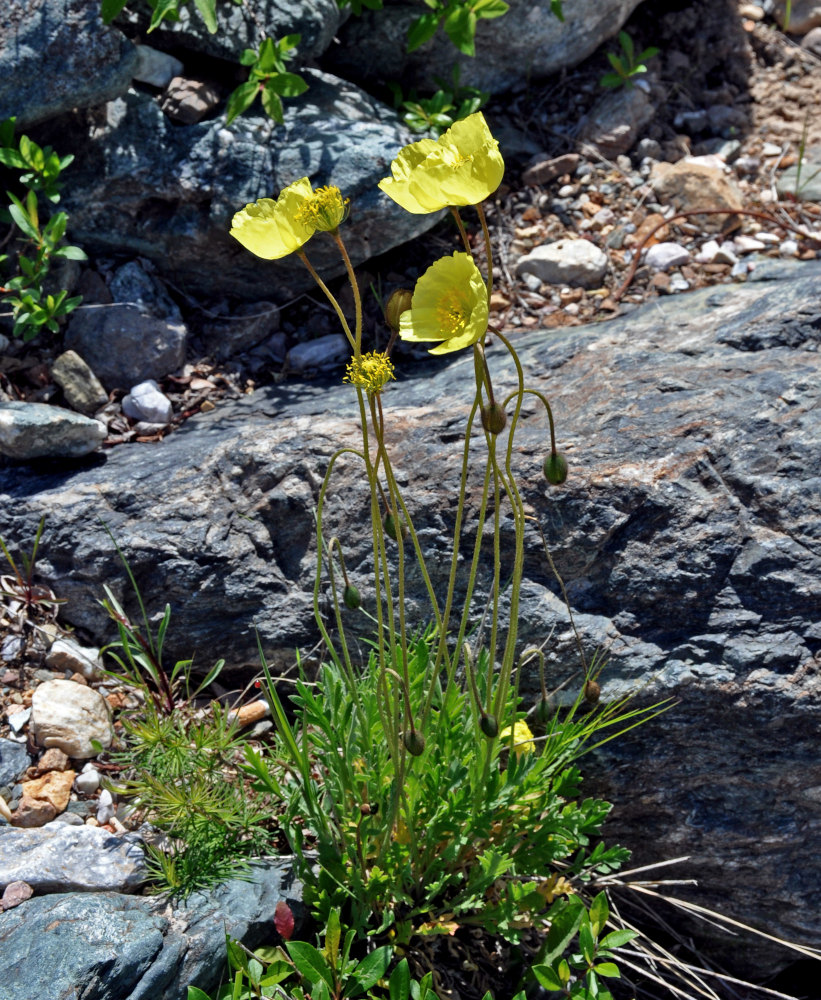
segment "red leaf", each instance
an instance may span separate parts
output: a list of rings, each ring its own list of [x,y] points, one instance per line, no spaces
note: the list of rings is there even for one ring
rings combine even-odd
[[[281,900],[277,903],[275,911],[274,920],[275,928],[284,940],[289,940],[293,934],[295,923],[293,912],[285,901]]]

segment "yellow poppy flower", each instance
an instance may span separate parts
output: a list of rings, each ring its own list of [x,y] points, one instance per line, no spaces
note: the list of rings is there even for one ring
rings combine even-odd
[[[512,737],[512,749],[517,756],[534,753],[535,749],[534,737],[526,722],[521,720],[514,723],[512,730],[510,726],[504,727],[498,736],[502,745],[510,745]]]
[[[310,214],[303,211],[315,196],[309,179],[305,177],[283,189],[277,199],[264,198],[248,205],[234,216],[230,233],[235,238],[247,249],[259,257],[270,260],[284,257],[302,247],[316,231],[316,226]]]
[[[481,111],[453,124],[438,140],[424,139],[405,147],[391,164],[392,176],[379,182],[379,188],[402,207],[414,214],[426,214],[451,206],[478,205],[499,187],[504,171],[503,159]]]
[[[483,279],[471,256],[463,252],[456,252],[450,257],[444,257],[434,263],[417,282],[411,301],[411,308],[400,316],[399,334],[402,339],[417,342],[444,341],[430,350],[430,354],[445,354],[472,345],[481,339],[487,330],[488,316],[487,290]]]

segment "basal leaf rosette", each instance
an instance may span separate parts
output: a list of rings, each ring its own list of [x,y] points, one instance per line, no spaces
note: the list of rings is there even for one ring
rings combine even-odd
[[[443,341],[430,350],[430,354],[445,354],[476,344],[486,333],[488,321],[487,290],[483,279],[471,256],[463,252],[455,252],[452,256],[441,258],[433,264],[417,282],[412,298],[410,310],[403,313],[400,320],[399,335],[403,340],[419,342]]]
[[[498,188],[504,172],[504,162],[498,147],[498,141],[494,139],[480,111],[453,124],[438,140],[424,139],[405,147],[391,164],[392,176],[379,182],[379,188],[403,208],[414,214],[427,214],[447,207],[479,204]]]
[[[301,211],[314,195],[309,178],[304,177],[282,190],[277,199],[264,198],[248,205],[234,216],[230,234],[252,253],[261,258],[270,260],[282,258],[298,250],[309,240],[316,230],[310,218],[305,218]]]

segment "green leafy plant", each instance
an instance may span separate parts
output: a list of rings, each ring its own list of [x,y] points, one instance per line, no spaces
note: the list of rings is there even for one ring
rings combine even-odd
[[[86,260],[86,255],[79,247],[62,244],[68,221],[67,213],[57,212],[41,224],[38,194],[53,204],[59,201],[61,188],[60,173],[73,161],[73,156],[60,157],[49,147],[42,148],[23,134],[15,144],[14,136],[15,118],[0,123],[0,165],[18,172],[18,181],[27,190],[24,199],[10,191],[5,192],[10,202],[0,213],[0,220],[10,222],[13,228],[19,231],[18,249],[15,254],[0,254],[0,264],[13,268],[11,276],[1,279],[0,302],[10,306],[13,320],[12,334],[26,342],[35,338],[43,328],[57,333],[60,320],[70,313],[82,300],[80,296],[69,297],[66,289],[51,293],[45,285],[53,262],[58,259]]]
[[[659,50],[656,46],[649,46],[637,55],[633,41],[628,32],[621,30],[618,35],[621,53],[607,52],[607,58],[613,71],[602,75],[599,82],[602,87],[609,88],[615,88],[621,86],[632,86],[635,78],[647,72],[646,61],[658,54]]]
[[[238,777],[238,764],[247,748],[228,712],[215,701],[196,710],[188,706],[179,706],[172,715],[159,712],[150,699],[137,712],[121,714],[123,733],[120,747],[111,754],[112,760],[122,768],[122,777],[111,786],[119,796],[135,804],[144,818],[163,834],[162,843],[147,845],[149,872],[160,891],[169,891],[183,896],[233,878],[250,878],[252,857],[269,852],[276,839],[276,804],[262,797],[251,797]]]
[[[142,627],[133,623],[109,587],[104,585],[105,599],[100,602],[118,628],[119,640],[107,645],[103,651],[117,663],[119,671],[107,670],[107,674],[131,687],[142,690],[156,712],[170,716],[181,705],[191,702],[216,679],[224,665],[224,659],[219,659],[200,681],[194,683],[191,659],[177,661],[169,671],[164,662],[163,650],[171,615],[171,605],[167,605],[154,632],[137,583],[128,561],[108,528],[106,528],[126,572],[139,607]]]
[[[588,665],[579,643],[583,680],[570,704],[556,708],[547,694],[542,650],[518,650],[518,607],[524,568],[527,513],[518,484],[516,435],[526,394],[542,403],[550,430],[544,474],[551,487],[567,479],[567,463],[556,449],[553,412],[544,394],[527,387],[515,347],[501,331],[494,333],[515,374],[511,391],[496,397],[491,364],[484,351],[493,279],[493,252],[482,203],[500,184],[505,166],[482,114],[475,113],[434,139],[402,149],[379,188],[403,208],[417,214],[451,207],[465,249],[436,261],[418,281],[414,293],[398,288],[384,308],[392,333],[387,351],[362,352],[362,301],[339,228],[347,216],[347,204],[338,188],[313,189],[306,177],[287,187],[273,205],[248,206],[234,217],[232,235],[265,260],[297,252],[315,276],[302,247],[315,233],[328,232],[339,249],[351,282],[355,320],[350,324],[334,294],[320,281],[353,351],[346,378],[355,391],[362,442],[333,452],[317,498],[314,609],[326,651],[314,682],[302,673],[285,698],[259,649],[276,738],[269,753],[249,747],[243,769],[256,791],[282,802],[281,828],[297,860],[305,898],[321,928],[346,928],[353,958],[362,962],[372,947],[399,947],[422,966],[429,942],[444,934],[466,963],[474,932],[518,948],[529,935],[560,934],[568,997],[591,997],[601,978],[614,975],[597,944],[603,910],[592,890],[627,859],[627,851],[599,840],[609,803],[581,795],[579,757],[665,709],[666,702],[639,708],[624,699],[601,700],[596,659]],[[448,583],[434,587],[413,518],[392,463],[383,398],[395,393],[390,347],[397,335],[411,342],[438,342],[432,354],[472,350],[472,403],[466,416]],[[324,537],[329,491],[339,462],[356,462],[370,500],[373,575],[364,596],[346,570],[341,539]],[[475,504],[472,552],[460,559],[470,463],[477,450],[482,490]],[[407,619],[406,578],[411,568],[426,589],[432,623],[426,630]],[[483,554],[490,578],[486,629],[473,638],[473,601]],[[482,230],[488,277],[482,277],[458,205],[474,205]],[[341,986],[305,947],[301,957],[311,960],[311,995],[336,996]],[[352,612],[373,636],[367,662],[354,657],[345,617]],[[542,696],[529,712],[518,691],[524,666],[538,661]],[[503,519],[512,541],[502,550]],[[540,964],[552,969],[553,949]]]
[[[58,606],[64,601],[57,598],[49,587],[34,582],[35,567],[39,545],[45,523],[45,514],[38,524],[30,554],[20,553],[22,568],[14,558],[2,537],[0,537],[0,548],[11,568],[13,576],[0,575],[0,596],[20,604],[24,616],[28,620],[35,611],[40,611],[48,617],[55,617]]]
[[[245,49],[241,57],[242,65],[249,67],[249,79],[234,90],[228,100],[226,110],[226,123],[230,124],[235,118],[249,108],[259,95],[265,113],[280,124],[284,122],[282,97],[290,98],[299,96],[309,88],[302,76],[286,71],[286,62],[294,58],[294,52],[302,37],[298,34],[290,34],[277,41],[267,37],[261,44],[259,50]]]
[[[464,54],[470,56],[475,56],[475,35],[478,22],[483,19],[494,19],[502,16],[509,10],[509,4],[502,0],[425,0],[426,4],[431,10],[419,16],[411,25],[408,33],[407,52],[413,52],[432,38],[441,25],[455,47]]]
[[[181,9],[189,0],[147,0],[148,5],[152,11],[148,32],[156,29],[164,20],[175,21],[179,20]],[[218,32],[218,25],[216,13],[217,0],[194,0],[194,3],[208,30],[212,34]],[[101,0],[101,11],[104,24],[110,24],[119,15],[126,6],[128,0]],[[232,0],[237,5],[241,5],[244,0]]]
[[[394,96],[394,107],[404,109],[403,119],[412,132],[440,135],[456,121],[463,119],[479,110],[489,100],[490,94],[473,87],[460,85],[460,68],[457,63],[452,69],[452,81],[448,83],[437,77],[435,79],[440,88],[430,97],[419,97],[413,89],[405,100],[400,85],[394,82],[390,86]]]

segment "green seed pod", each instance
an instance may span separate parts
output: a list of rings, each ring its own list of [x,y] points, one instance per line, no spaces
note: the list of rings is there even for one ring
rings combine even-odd
[[[395,541],[397,540],[397,524],[404,540],[408,535],[408,531],[406,523],[401,516],[397,517],[388,512],[383,519],[383,526],[387,535]]]
[[[498,734],[499,729],[497,720],[494,716],[483,713],[480,722],[480,728],[483,734],[489,739],[494,739]]]
[[[494,401],[488,405],[481,407],[481,421],[484,428],[488,433],[499,434],[505,428],[507,421],[507,417],[504,408],[498,403]]]
[[[536,722],[544,727],[553,715],[554,710],[549,701],[543,698],[537,704],[534,709],[534,717]]]
[[[347,584],[344,588],[343,593],[343,602],[348,609],[355,610],[361,606],[361,599],[360,594],[357,588],[351,584]]]
[[[593,706],[599,702],[601,695],[601,689],[599,684],[595,679],[589,678],[584,685],[584,700]]]
[[[385,307],[384,313],[387,324],[392,331],[398,332],[402,313],[411,309],[412,293],[409,289],[397,289],[391,294]]]
[[[552,452],[545,461],[543,469],[546,478],[551,485],[560,485],[566,481],[568,473],[568,465],[564,456],[558,452]]]
[[[407,750],[411,755],[416,757],[421,756],[425,748],[425,740],[421,733],[417,732],[414,728],[404,733],[403,740],[405,746]]]

